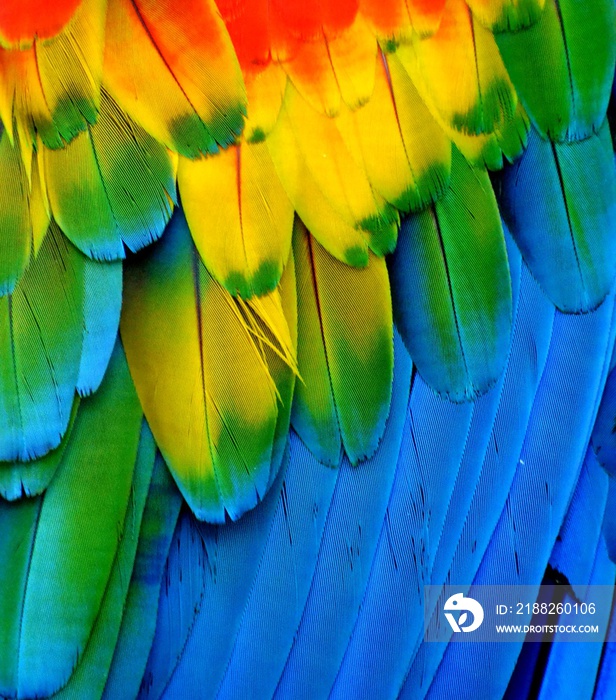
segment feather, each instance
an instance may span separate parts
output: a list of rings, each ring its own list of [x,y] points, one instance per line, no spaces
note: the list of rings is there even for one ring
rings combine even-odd
[[[88,396],[99,388],[108,365],[115,343],[119,327],[122,291],[122,268],[120,262],[102,263],[85,259],[84,278],[83,323],[83,340],[79,371],[76,388],[80,396]]]
[[[295,210],[302,221],[313,233],[315,237],[332,255],[349,264],[358,267],[365,267],[369,261],[368,243],[363,231],[359,230],[336,209],[309,168],[300,151],[295,133],[286,115],[281,115],[274,130],[266,141],[279,178]],[[334,169],[334,176],[338,175]]]
[[[548,700],[554,697],[558,697],[564,700],[590,700],[595,697],[594,690],[599,665],[601,660],[603,645],[597,642],[593,643],[578,641],[570,642],[566,634],[556,633],[541,680],[541,691],[538,695],[538,700]],[[603,590],[599,586],[614,587],[614,565],[608,558],[604,542],[600,537],[595,548],[589,548],[594,555],[591,569],[586,576],[589,586],[596,586],[596,590]],[[610,611],[607,605],[598,605],[592,622],[605,634],[608,628]],[[589,604],[593,600],[597,601],[597,595],[590,592],[578,598],[568,593],[564,602]],[[580,621],[574,614],[558,616],[559,625],[574,625]],[[565,668],[575,668],[575,674],[562,673]],[[605,593],[599,597],[605,600]],[[589,547],[589,541],[584,546]]]
[[[178,183],[184,212],[200,257],[210,273],[229,293],[246,298],[271,292],[278,284],[290,253],[293,222],[293,208],[278,178],[266,145],[262,142],[255,144],[244,144],[229,148],[218,156],[193,161],[181,158],[178,173]]]
[[[355,109],[369,100],[373,92],[375,59],[377,52],[377,44],[374,36],[361,17],[357,16],[351,24],[338,32],[332,32],[325,29],[314,37],[300,41],[288,60],[281,62],[295,88],[311,107],[327,116],[336,116],[345,103],[350,109]]]
[[[24,497],[32,497],[42,494],[49,486],[61,462],[66,448],[68,444],[80,403],[77,397],[73,404],[71,415],[66,431],[59,445],[40,458],[25,462],[0,462],[0,494],[5,500],[14,501]]]
[[[162,458],[158,455],[154,464],[154,470],[139,532],[136,556],[118,638],[102,698],[133,700],[137,696],[155,630],[156,616],[162,576],[182,501],[180,495]]]
[[[423,603],[422,588],[431,568],[434,549],[439,541],[440,529],[447,510],[473,413],[473,405],[469,403],[456,405],[438,396],[417,376],[413,383],[395,478],[385,515],[381,520],[378,547],[373,561],[369,564],[370,572],[347,648],[330,695],[333,700],[348,697],[394,697],[403,680],[405,665],[423,621]],[[369,655],[365,653],[367,644],[374,644],[374,652]],[[439,469],[432,469],[431,464],[439,464]]]
[[[516,471],[537,390],[546,367],[553,327],[554,309],[532,278],[526,267],[522,266],[520,272],[512,277],[516,304],[511,347],[505,371],[496,386],[476,403],[463,457],[430,573],[430,580],[435,586],[446,579],[457,550],[464,540],[474,556],[477,549],[487,545],[484,535],[488,536],[503,508],[508,490]],[[520,256],[508,236],[508,249],[513,271],[520,268]],[[476,526],[481,523],[481,537],[477,538]]]
[[[378,256],[391,252],[395,246],[397,234],[398,215],[394,208],[372,189],[363,166],[353,157],[333,121],[311,109],[292,86],[288,85],[277,127],[268,140],[271,155],[283,185],[298,214],[307,225],[310,214],[305,211],[312,208],[311,191],[302,187],[299,166],[292,167],[293,161],[303,161],[307,170],[318,188],[326,197],[334,210],[351,226],[358,230],[354,236],[359,244],[363,240]],[[312,233],[332,254],[336,255],[336,249],[329,245],[329,236],[317,229]],[[353,255],[351,251],[341,258],[352,263]],[[298,152],[292,155],[288,151],[295,147]]]
[[[27,460],[42,456],[59,445],[69,421],[79,370],[82,342],[82,317],[84,261],[79,252],[53,226],[47,235],[37,258],[25,273],[12,294],[0,299],[0,351],[4,359],[0,366],[0,415],[4,416],[0,426],[0,459],[4,461]]]
[[[357,469],[352,469],[346,460],[339,470],[328,470],[315,460],[296,437],[292,434],[290,458],[294,473],[283,472],[262,505],[237,522],[223,527],[202,526],[208,556],[205,571],[209,581],[182,658],[167,688],[167,698],[197,694],[201,697],[236,697],[246,690],[258,697],[271,697],[289,652],[316,567],[322,586],[333,561],[339,561],[340,577],[348,575],[349,555],[356,565],[353,580],[360,580],[363,571],[354,557],[368,558],[373,536],[372,525],[391,486],[392,457],[397,454],[409,384],[410,362],[398,338],[396,342],[396,373],[392,416],[377,455]],[[350,550],[343,543],[357,537],[359,519],[366,551]],[[332,533],[338,533],[340,543],[327,545],[328,536],[320,537],[327,519]],[[313,605],[319,606],[320,595],[312,591]],[[254,640],[259,638],[261,651],[254,649]],[[161,645],[169,642],[162,629]],[[333,493],[338,504],[329,506]],[[352,609],[345,605],[341,607],[349,613]],[[356,509],[358,493],[362,499]],[[339,593],[346,598],[350,591]],[[318,676],[310,673],[311,682]],[[355,505],[349,509],[349,498]],[[249,659],[243,652],[249,648]]]
[[[138,694],[132,697],[141,698],[159,698],[164,694],[175,671],[194,626],[206,588],[208,565],[206,547],[198,523],[189,509],[183,509],[180,514],[165,564],[160,589],[154,639],[150,649]]]
[[[616,645],[615,641],[616,623],[616,618],[613,605],[612,613],[608,628],[606,641],[603,646],[602,655],[599,666],[594,693],[593,700],[609,700],[613,697],[616,686],[616,676],[614,663],[616,660]],[[610,557],[613,561],[613,552],[610,552]]]
[[[80,135],[64,149],[44,151],[44,167],[48,194],[53,216],[64,233],[81,251],[90,257],[101,260],[116,260],[125,257],[124,246],[134,252],[160,237],[170,217],[175,199],[175,167],[167,150],[127,117],[113,100],[103,93],[100,116],[96,124]]]
[[[244,76],[247,94],[247,114],[243,136],[247,143],[257,143],[263,141],[270,133],[276,124],[286,89],[287,77],[280,66],[272,62],[263,70],[254,70],[247,72]]]
[[[400,43],[410,38],[412,27],[408,9],[409,6],[420,6],[424,3],[409,0],[408,4],[403,0],[360,0],[359,5],[360,11],[381,44],[392,51]],[[416,19],[420,19],[420,12],[412,12]],[[433,17],[430,25],[439,24]]]
[[[584,312],[596,308],[610,291],[616,270],[616,238],[612,235],[616,227],[616,175],[608,129],[606,124],[599,133],[579,143],[555,144],[545,141],[533,131],[525,155],[504,173],[501,201],[504,216],[527,264],[546,293],[558,308],[566,312]]]
[[[184,3],[181,12],[171,0],[109,0],[104,65],[105,85],[120,107],[157,140],[169,148],[187,157],[217,152],[220,146],[228,146],[241,133],[246,99],[241,73],[229,38],[212,0],[192,0]]]
[[[296,267],[298,295],[298,368],[303,381],[297,385],[294,399],[292,421],[294,428],[318,458],[331,465],[338,465],[342,445],[353,465],[373,454],[381,439],[390,405],[393,358],[391,302],[386,267],[383,259],[372,257],[367,268],[356,270],[332,258],[306,231],[298,221],[294,237],[294,256]]]
[[[374,36],[359,13],[347,30],[334,35],[326,34],[327,47],[333,70],[343,102],[353,111],[367,102],[372,98],[375,78],[375,61],[378,49]]]
[[[345,567],[351,559],[365,556],[348,543],[357,536],[353,514],[346,520],[353,508],[345,510],[343,504],[350,492],[365,494],[370,500],[370,506],[362,499],[358,501],[361,512],[354,514],[361,522],[362,533],[360,547],[370,548],[372,515],[391,485],[388,461],[382,453],[355,470],[345,461],[339,470],[327,470],[309,453],[293,433],[290,440],[290,465],[292,471],[287,470],[277,499],[275,515],[254,583],[250,589],[229,664],[223,667],[224,677],[218,691],[219,699],[237,697],[246,692],[257,697],[272,697],[294,642],[307,599],[313,598],[311,605],[318,605],[319,593],[310,592],[311,586],[320,586],[331,570],[330,563],[340,556],[340,582],[348,579],[357,582],[361,577],[361,567],[350,574]],[[397,365],[393,401],[403,414],[403,406],[408,395],[409,363],[399,339],[396,348]],[[394,431],[391,422],[380,449],[392,456],[401,426],[397,420]],[[310,681],[304,691],[314,698],[323,695],[312,686],[319,676],[306,672]],[[326,525],[342,539],[340,543],[329,548],[324,530]],[[369,476],[365,470],[378,470],[378,481],[374,482],[370,497]],[[339,586],[340,611],[348,611],[344,599],[345,594]],[[211,681],[201,687],[216,689],[219,673]],[[302,693],[300,684],[296,687],[291,675],[292,694]],[[182,686],[177,683],[170,687],[177,692]],[[190,692],[196,685],[186,686],[184,692]],[[330,613],[335,615],[336,605],[334,601]],[[262,640],[257,649],[254,644],[255,639]],[[329,630],[337,630],[337,625],[330,625]],[[344,640],[344,633],[341,629],[340,641]],[[207,610],[213,609],[213,600]]]
[[[320,551],[310,589],[294,641],[276,689],[275,698],[309,698],[326,696],[334,680],[348,642],[367,581],[393,481],[406,415],[405,407],[408,401],[411,364],[398,338],[396,342],[396,362],[393,382],[392,407],[382,440],[376,453],[357,469],[351,469],[348,460],[343,460],[331,505],[328,511]]]
[[[408,217],[403,223],[400,241],[390,266],[396,323],[419,373],[432,388],[456,401],[471,399],[489,389],[501,374],[506,358],[511,325],[511,286],[504,238],[494,195],[486,171],[473,170],[458,152],[454,151],[452,177],[447,194],[430,210]]]
[[[6,48],[24,48],[32,44],[35,37],[42,39],[49,39],[59,33],[70,20],[74,13],[80,5],[82,0],[61,0],[50,5],[43,0],[5,0],[0,10],[0,45]]]
[[[342,110],[336,124],[345,144],[357,162],[364,166],[370,185],[389,203],[404,211],[422,209],[441,197],[449,180],[451,164],[451,148],[448,138],[431,116],[405,72],[394,55],[388,55],[386,64],[383,55],[377,57],[374,93],[366,105],[356,111]]]
[[[3,565],[0,571],[0,578],[3,594],[0,598],[0,641],[4,653],[0,657],[0,693],[5,696],[15,696],[18,682],[16,658],[19,650],[20,638],[20,616],[15,612],[22,609],[28,578],[28,566],[40,511],[41,498],[19,500],[13,504],[0,500],[0,549]]]
[[[590,450],[585,459],[563,523],[551,554],[549,564],[552,569],[560,574],[570,582],[573,594],[583,601],[586,594],[586,582],[590,581],[593,569],[601,558],[602,554],[598,549],[598,543],[602,536],[602,527],[608,492],[608,476],[600,467],[593,453]],[[612,581],[607,581],[604,585],[612,585]],[[604,583],[596,580],[596,584]]]
[[[118,526],[124,521],[138,446],[142,415],[121,348],[116,347],[111,367],[103,386],[96,396],[83,402],[57,472],[45,495],[36,500],[27,557],[23,560],[21,573],[2,585],[3,592],[20,586],[19,603],[12,611],[12,619],[19,632],[12,637],[14,645],[7,656],[11,661],[12,694],[28,697],[52,694],[65,685],[84,651],[97,617],[118,547]],[[19,517],[19,509],[9,510],[10,518]],[[1,504],[3,509],[13,506]]]
[[[539,20],[543,11],[546,0],[466,0],[473,13],[486,27],[494,32],[515,32],[530,26]]]
[[[573,604],[583,602],[589,603],[597,594],[593,595],[591,586],[613,586],[615,570],[613,564],[609,561],[601,530],[607,495],[608,477],[600,468],[592,452],[588,450],[580,476],[561,530],[550,559],[550,566],[565,577],[572,585],[566,588],[563,602]],[[551,645],[545,668],[541,668],[541,690],[538,697],[542,700],[555,696],[583,700],[592,698],[601,652],[601,645],[576,642],[562,645],[563,635],[557,632]],[[599,604],[592,621],[605,633],[608,627],[609,609]],[[558,624],[565,625],[578,623],[574,615],[563,612],[558,618]],[[577,672],[574,677],[563,678],[562,669],[575,665]]]
[[[591,441],[591,445],[599,463],[608,473],[612,477],[616,477],[616,370],[612,369],[608,377],[595,424]]]
[[[616,27],[614,3],[610,0],[600,0],[591,4],[574,0],[547,0],[541,19],[528,29],[518,32],[503,32],[496,37],[504,63],[521,100],[535,127],[543,137],[558,141],[583,139],[588,137],[601,126],[608,103],[616,59]]]
[[[513,115],[517,102],[515,91],[500,57],[493,35],[480,24],[474,21],[464,0],[451,0],[447,3],[438,31],[432,36],[422,39],[416,38],[411,45],[400,47],[396,53],[431,111],[438,113],[447,124],[464,132],[472,134],[490,133],[503,119]]]
[[[500,455],[510,454],[514,469],[526,428],[526,423],[542,368],[550,338],[552,308],[525,270],[520,284],[519,256],[513,247],[512,256],[515,308],[514,333],[507,367],[504,376],[492,390],[473,404],[456,405],[434,395],[418,376],[414,381],[396,476],[369,581],[351,640],[332,692],[332,698],[351,696],[394,696],[402,683],[409,660],[423,635],[423,584],[444,581],[468,513],[484,459],[489,455],[488,445],[498,440]],[[484,467],[489,474],[495,468],[489,461]],[[373,650],[366,655],[367,644]]]
[[[605,539],[609,557],[613,560],[616,558],[616,481],[611,472],[608,476],[608,489],[607,500],[604,517],[603,528],[603,535]]]
[[[388,50],[393,49],[398,45],[409,40],[413,32],[422,37],[433,35],[439,27],[447,0],[360,0],[360,9],[382,44],[388,45]]]
[[[539,585],[561,525],[581,467],[607,369],[606,349],[612,347],[614,333],[613,300],[611,296],[609,301],[594,313],[586,316],[556,315],[548,358],[534,403],[514,479],[509,488],[497,469],[485,471],[477,490],[477,497],[487,503],[507,501],[495,529],[489,526],[484,514],[474,511],[461,538],[448,580],[466,582],[472,579],[475,585]],[[423,645],[424,652],[431,655],[430,661],[417,659],[407,678],[401,698],[409,697],[418,683],[428,690],[427,698],[467,698],[499,696],[503,694],[520,650],[520,644],[490,645],[492,659],[498,659],[498,673],[476,675],[469,672],[468,665],[476,662],[477,655],[485,653],[483,645],[474,642],[462,645]],[[578,374],[579,382],[572,384],[568,379],[572,370]],[[532,535],[539,530],[544,534],[540,539]],[[528,493],[536,494],[536,498],[528,499]]]
[[[45,210],[38,171],[36,167],[32,169],[31,178],[28,180],[26,169],[21,160],[17,145],[12,145],[7,131],[3,130],[0,136],[0,187],[3,193],[3,204],[0,217],[0,228],[2,232],[0,239],[0,297],[12,292],[27,266],[33,249],[34,239],[41,239],[49,223],[49,216]]]
[[[106,5],[106,0],[81,0],[71,20],[60,33],[47,40],[36,39],[32,47],[24,51],[3,51],[1,60],[9,102],[9,113],[2,116],[11,129],[15,117],[20,138],[35,143],[37,133],[48,148],[61,148],[96,120],[99,106],[102,71]],[[70,9],[71,2],[63,0],[53,7]],[[48,8],[37,16],[51,14]]]
[[[309,592],[322,542],[324,527],[340,471],[326,468],[311,454],[293,431],[289,440],[289,463],[293,468],[285,472],[284,479],[276,494],[275,512],[255,577],[245,601],[228,664],[221,668],[218,696],[221,700],[246,693],[260,697],[272,697],[293,642]],[[263,643],[255,649],[254,639],[261,639]]]
[[[127,595],[129,589],[124,578],[126,573],[133,569],[146,504],[149,494],[155,455],[155,443],[144,420],[141,427],[141,434],[132,479],[131,490],[114,559],[98,613],[82,656],[76,669],[66,686],[55,695],[60,700],[97,700],[101,697],[117,641]]]
[[[288,460],[286,458],[275,483],[258,508],[252,510],[237,522],[218,526],[195,523],[194,517],[186,511],[180,518],[172,546],[161,591],[155,636],[139,698],[159,698],[166,691],[169,696],[213,695],[218,686],[234,643],[235,635],[270,533]]]
[[[197,256],[184,218],[178,213],[171,222],[162,241],[139,259],[127,270],[121,332],[133,378],[147,418],[159,446],[183,494],[198,517],[213,522],[224,522],[225,512],[235,520],[264,496],[268,483],[279,406],[291,401],[292,383],[288,381],[288,373],[293,371],[295,352],[278,290],[254,303],[235,301],[209,274]],[[276,353],[285,360],[273,377],[268,362],[268,352]]]

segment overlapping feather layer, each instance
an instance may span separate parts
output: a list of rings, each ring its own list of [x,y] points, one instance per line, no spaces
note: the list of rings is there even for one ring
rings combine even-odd
[[[434,392],[456,404],[476,400],[500,382],[510,351],[513,309],[507,230],[544,294],[564,313],[586,313],[600,306],[612,288],[616,264],[616,175],[606,114],[616,59],[615,15],[612,0],[584,3],[573,0],[330,0],[314,3],[273,0],[85,0],[47,4],[9,0],[0,10],[0,493],[14,505],[1,504],[36,555],[62,502],[81,487],[73,468],[91,429],[126,436],[125,454],[100,451],[88,458],[122,471],[114,517],[125,537],[102,543],[100,579],[89,583],[82,608],[66,612],[83,618],[82,625],[65,622],[55,599],[56,627],[65,631],[49,686],[36,662],[37,638],[15,627],[1,630],[19,651],[16,666],[0,670],[0,686],[25,696],[55,692],[66,682],[94,627],[98,608],[113,618],[115,566],[140,556],[127,542],[130,527],[158,503],[157,487],[171,492],[155,444],[196,517],[215,523],[238,519],[265,497],[280,470],[290,424],[320,462],[336,467],[346,455],[354,466],[374,455],[383,437],[392,399],[395,324],[419,375]],[[33,620],[42,593],[32,581],[15,599]],[[171,522],[178,515],[176,500],[160,509]],[[69,531],[63,541],[70,555],[77,534]],[[95,468],[83,477],[91,485],[100,477]],[[130,485],[140,497],[126,505]],[[26,577],[25,558],[14,586]]]

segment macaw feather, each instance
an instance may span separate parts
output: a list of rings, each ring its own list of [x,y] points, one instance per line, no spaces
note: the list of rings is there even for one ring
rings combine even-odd
[[[104,91],[98,121],[61,150],[45,150],[43,156],[47,193],[54,218],[66,236],[86,255],[96,260],[117,260],[125,257],[125,247],[134,252],[159,238],[171,216],[175,199],[175,164],[166,149],[129,118]]]
[[[5,461],[25,461],[42,456],[59,445],[68,425],[78,378],[83,336],[82,311],[84,288],[84,258],[61,234],[57,228],[52,226],[46,236],[39,254],[20,280],[12,293],[0,299],[0,345],[3,361],[0,365],[0,407],[6,418],[0,426],[0,460]]]
[[[230,145],[242,131],[246,97],[240,70],[232,45],[213,0],[190,0],[184,3],[180,12],[172,0],[109,0],[104,63],[105,85],[120,107],[158,141],[180,154],[189,157],[218,152],[220,147]]]
[[[0,239],[0,297],[12,292],[30,261],[36,240],[42,239],[49,223],[49,218],[44,201],[37,167],[32,168],[29,177],[17,144],[12,145],[8,132],[4,129],[0,135],[0,186],[3,196],[0,217],[0,228],[2,232]]]
[[[31,47],[20,50],[0,49],[0,72],[4,74],[6,95],[2,117],[6,127],[12,132],[14,121],[21,139],[35,143],[37,133],[48,148],[61,148],[96,121],[99,107],[105,31],[106,0],[82,0],[78,2],[64,0],[52,4],[59,17],[63,11],[75,12],[60,32],[49,37],[29,35]],[[54,20],[54,9],[39,7],[35,17],[28,15],[28,8],[24,7],[17,15],[29,22],[44,17]]]
[[[439,114],[446,123],[459,130],[471,134],[491,133],[497,124],[514,113],[517,102],[517,96],[501,58],[493,35],[474,19],[464,0],[450,0],[446,6],[438,30],[434,35],[424,38],[415,38],[412,44],[400,48],[396,53],[429,108]]]
[[[25,462],[21,461],[9,462],[0,462],[0,494],[6,501],[15,501],[25,497],[31,498],[42,494],[49,486],[62,460],[65,450],[68,445],[80,403],[77,397],[73,403],[71,415],[66,431],[59,445],[40,458]]]
[[[616,239],[613,234],[616,229],[616,175],[608,127],[605,123],[599,133],[581,142],[556,144],[543,140],[536,132],[532,133],[525,155],[504,172],[501,200],[503,214],[527,264],[548,296],[559,309],[566,312],[586,312],[597,307],[611,290],[616,270]]]
[[[17,569],[9,579],[10,568],[2,568],[2,591],[9,591],[14,604],[10,612],[2,615],[3,637],[10,645],[10,653],[3,654],[2,693],[29,697],[52,695],[65,685],[83,654],[98,616],[123,531],[136,462],[152,469],[155,447],[151,438],[140,442],[142,414],[121,348],[117,346],[105,383],[96,396],[83,402],[54,478],[44,495],[32,500],[24,499],[14,504],[0,502],[5,536],[21,532],[23,557],[6,557]],[[104,439],[111,433],[114,440]]]
[[[499,33],[496,37],[499,49],[508,72],[521,100],[535,127],[543,138],[559,141],[581,140],[588,137],[602,125],[609,98],[616,60],[616,10],[612,0],[601,0],[592,4],[569,0],[546,0],[546,5],[538,22],[523,31]]]
[[[298,367],[302,381],[297,383],[294,400],[292,422],[298,433],[319,459],[332,466],[339,464],[342,446],[353,464],[371,456],[379,444],[389,411],[393,365],[393,327],[389,283],[385,261],[373,255],[367,267],[357,270],[340,262],[328,254],[298,221],[296,227],[293,247],[298,289]]]
[[[503,232],[494,194],[486,171],[471,168],[459,152],[454,151],[451,180],[447,194],[429,210],[409,216],[403,223],[399,243],[390,265],[396,323],[419,373],[438,392],[456,401],[473,399],[491,387],[502,374],[509,345],[512,309],[510,276]]]
[[[183,494],[199,517],[216,522],[224,521],[226,513],[235,520],[264,496],[269,480],[273,446],[280,405],[291,401],[292,383],[287,375],[294,372],[287,362],[268,362],[271,356],[288,359],[294,350],[278,289],[256,304],[237,302],[214,279],[203,265],[194,248],[184,216],[176,214],[160,243],[146,252],[127,269],[121,331],[135,385],[156,440]]]
[[[279,180],[266,144],[260,142],[255,144],[246,143],[228,148],[217,156],[198,160],[181,159],[178,174],[178,184],[183,207],[195,244],[203,262],[215,279],[231,294],[247,298],[272,292],[278,284],[290,253],[294,210]]]
[[[31,45],[36,37],[43,40],[52,38],[64,28],[80,5],[83,0],[61,0],[50,6],[43,0],[5,0],[0,11],[0,45],[4,48],[25,48]]]

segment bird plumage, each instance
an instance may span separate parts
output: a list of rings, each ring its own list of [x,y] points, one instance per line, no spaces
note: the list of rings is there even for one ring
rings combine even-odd
[[[0,696],[8,698],[417,698],[611,697],[616,687],[612,643],[533,645],[425,642],[424,586],[528,585],[564,581],[567,601],[585,601],[589,584],[615,585],[614,388],[616,192],[610,99],[616,60],[616,14],[613,0],[324,0],[315,3],[277,0],[67,0],[52,4],[7,0],[0,13]],[[428,622],[441,615],[431,602]]]

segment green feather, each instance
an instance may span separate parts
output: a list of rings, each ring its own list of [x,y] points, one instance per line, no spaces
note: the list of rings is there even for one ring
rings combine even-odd
[[[46,150],[44,156],[50,204],[54,217],[65,234],[81,251],[90,257],[101,260],[115,260],[125,257],[124,246],[134,252],[160,237],[171,215],[175,198],[175,173],[171,158],[166,149],[125,115],[113,100],[103,93],[98,121],[61,150]]]
[[[389,285],[384,259],[371,256],[368,267],[361,269],[353,268],[332,257],[297,221],[293,245],[298,291],[298,365],[301,378],[296,387],[292,418],[293,426],[318,459],[329,465],[338,465],[343,445],[353,465],[374,453],[382,436],[389,410],[393,372],[393,326]]]
[[[60,463],[69,440],[80,403],[78,396],[74,401],[71,416],[67,430],[59,446],[40,458],[29,462],[0,462],[0,494],[4,499],[12,501],[20,499],[24,496],[31,497],[42,494],[48,487]]]
[[[37,195],[32,190],[17,145],[11,145],[8,133],[0,123],[0,191],[2,195],[2,204],[0,208],[0,296],[12,292],[28,263],[33,245],[33,238],[31,210],[31,197]]]
[[[143,420],[140,440],[131,489],[131,497],[128,502],[122,533],[111,572],[98,615],[84,653],[67,686],[54,696],[58,700],[98,700],[102,695],[118,638],[127,596],[130,588],[127,584],[127,579],[134,566],[146,506],[146,497],[149,505],[152,491],[157,489],[154,485],[150,486],[155,457],[155,445],[147,424]],[[167,470],[163,463],[160,468]]]
[[[599,0],[592,2],[577,0],[548,0],[540,20],[530,28],[517,32],[497,34],[496,39],[507,69],[522,102],[536,128],[543,137],[558,141],[583,139],[599,128],[603,120],[608,103],[616,59],[616,27],[615,6],[613,0]]]
[[[83,653],[97,618],[118,550],[118,544],[131,495],[131,486],[138,449],[142,414],[122,350],[118,344],[103,385],[95,396],[82,402],[71,436],[54,479],[41,500],[31,552],[22,562],[26,569],[12,578],[9,593],[16,599],[23,595],[23,605],[14,608],[12,614],[19,619],[20,638],[17,652],[12,654],[14,689],[22,697],[46,696],[57,691],[66,684]],[[19,594],[13,587],[23,590],[25,583],[25,593]]]
[[[399,244],[390,266],[396,324],[420,374],[433,389],[455,401],[469,400],[487,391],[499,378],[506,360],[509,343],[512,310],[511,285],[505,242],[498,209],[486,170],[472,168],[454,147],[451,180],[447,194],[429,210],[409,217],[402,226]]]
[[[52,225],[37,256],[11,294],[0,299],[0,356],[4,359],[0,365],[0,412],[8,418],[0,423],[0,461],[27,460],[42,456],[59,445],[69,421],[79,369],[83,329],[82,315],[84,258]]]
[[[226,513],[235,520],[265,495],[270,479],[272,456],[280,405],[285,406],[291,401],[289,373],[294,366],[292,342],[279,291],[246,301],[232,296],[211,277],[195,250],[184,217],[177,212],[161,241],[133,261],[126,271],[121,331],[132,375],[153,434],[181,490],[197,517],[212,522],[224,521]],[[283,363],[268,362],[274,353]]]

